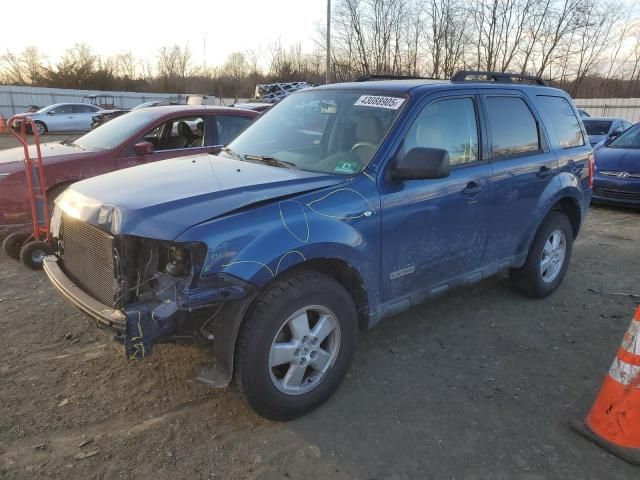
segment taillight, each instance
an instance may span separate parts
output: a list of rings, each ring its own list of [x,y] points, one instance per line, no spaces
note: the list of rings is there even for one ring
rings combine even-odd
[[[595,158],[593,153],[590,153],[588,157],[588,187],[592,189],[594,182],[594,178],[596,166],[595,165]]]

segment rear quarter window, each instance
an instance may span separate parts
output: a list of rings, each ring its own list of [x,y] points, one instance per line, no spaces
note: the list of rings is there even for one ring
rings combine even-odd
[[[555,131],[561,148],[568,148],[585,145],[581,127],[579,122],[570,103],[566,98],[554,96],[538,96],[538,103],[543,117],[547,125],[547,129]]]

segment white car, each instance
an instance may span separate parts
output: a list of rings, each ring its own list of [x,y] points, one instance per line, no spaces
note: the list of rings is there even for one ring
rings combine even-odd
[[[99,107],[82,103],[58,103],[43,108],[37,112],[26,114],[34,121],[37,130],[40,135],[50,132],[81,131],[89,131],[91,126],[92,119],[95,114],[103,110]]]

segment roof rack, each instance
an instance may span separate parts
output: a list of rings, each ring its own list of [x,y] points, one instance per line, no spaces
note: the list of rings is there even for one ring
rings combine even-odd
[[[411,76],[400,75],[374,74],[366,74],[368,75],[363,75],[355,79],[355,82],[361,82],[375,80],[415,80],[419,79],[424,80],[443,80],[431,77]]]
[[[473,70],[461,70],[454,74],[451,80],[453,82],[478,81],[478,79],[467,80],[467,77],[487,77],[487,81],[491,81],[501,83],[530,83],[548,87],[548,83],[542,78],[538,76],[525,75],[521,74],[502,72],[477,71]]]

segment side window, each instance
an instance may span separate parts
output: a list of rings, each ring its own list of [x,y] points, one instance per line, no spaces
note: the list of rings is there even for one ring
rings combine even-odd
[[[93,113],[97,110],[95,108],[89,105],[74,105],[73,107],[74,113]]]
[[[493,151],[493,158],[505,157],[539,151],[540,147],[539,135],[536,120],[524,100],[514,96],[486,96],[487,110],[491,132]]]
[[[440,148],[448,151],[451,165],[456,165],[474,162],[479,159],[478,134],[475,104],[473,98],[458,98],[437,101],[426,106],[421,112],[405,138],[401,151],[401,155],[416,147]]]
[[[190,116],[188,117],[175,118],[155,127],[144,134],[141,140],[151,142],[154,146],[155,151],[171,150],[178,149],[200,147],[204,145],[205,127],[204,117],[200,116]]]
[[[561,147],[566,148],[581,146],[585,144],[581,127],[579,121],[574,112],[569,102],[566,98],[553,96],[537,96],[539,103],[542,115],[548,124],[549,128],[555,131]]]
[[[71,105],[63,105],[56,108],[52,111],[52,113],[57,114],[70,114],[74,113],[73,106]]]
[[[218,143],[222,145],[227,145],[241,133],[253,120],[253,118],[235,115],[216,115],[216,123],[218,135]]]

